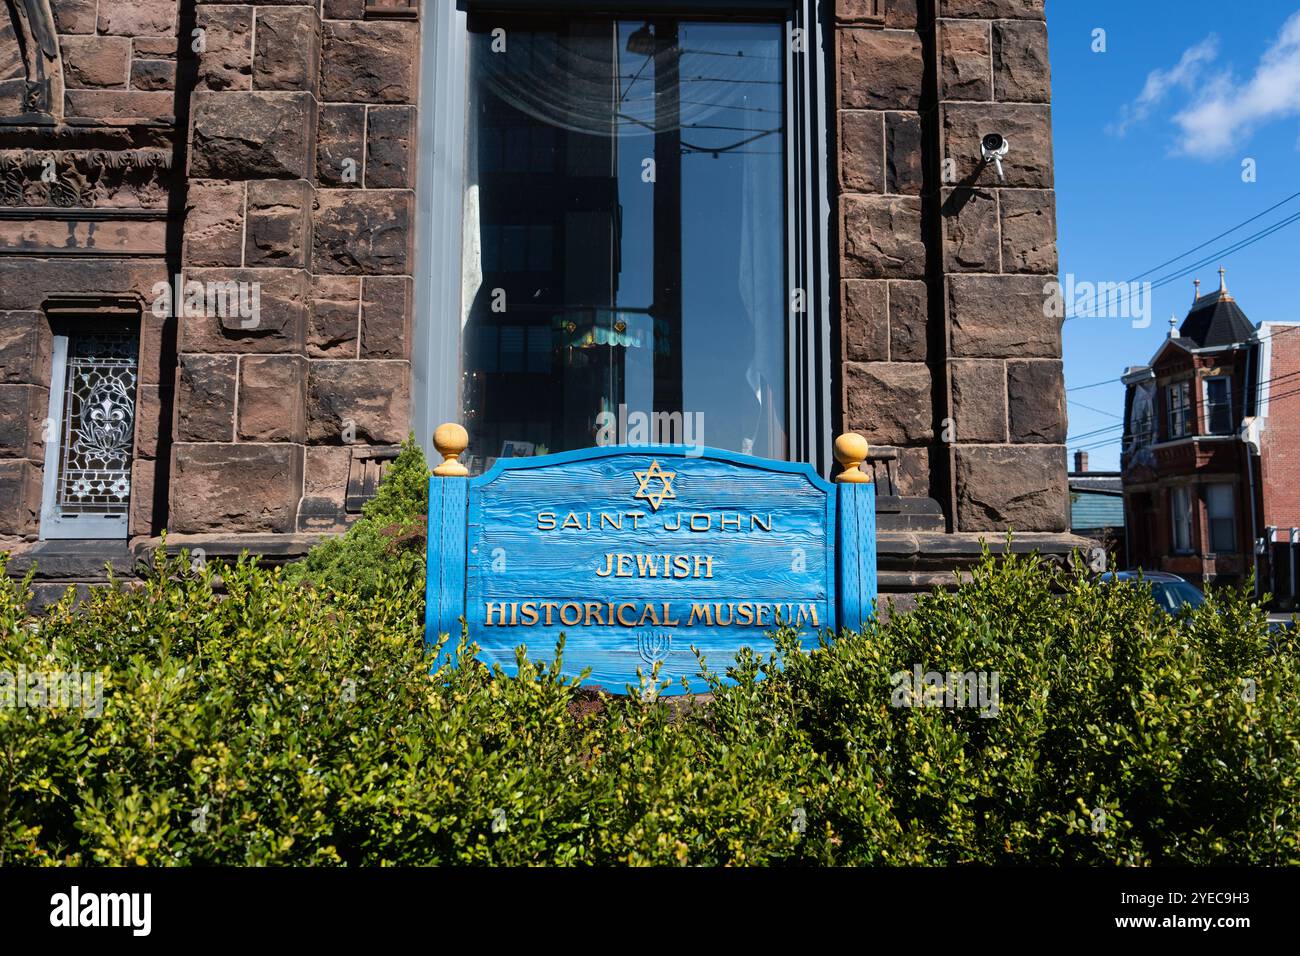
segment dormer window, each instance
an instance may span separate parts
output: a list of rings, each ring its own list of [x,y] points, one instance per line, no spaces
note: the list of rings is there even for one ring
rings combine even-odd
[[[1233,430],[1230,378],[1225,376],[1218,376],[1204,379],[1204,421],[1206,434],[1215,435],[1224,435],[1231,434]]]

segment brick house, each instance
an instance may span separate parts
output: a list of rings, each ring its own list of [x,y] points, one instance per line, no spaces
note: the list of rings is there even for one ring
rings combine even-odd
[[[1068,533],[1060,322],[1044,304],[1057,267],[1048,55],[1043,0],[716,0],[601,3],[516,0],[276,0],[272,2],[11,0],[0,17],[0,546],[15,551],[11,572],[38,559],[48,588],[97,579],[107,559],[126,571],[167,532],[168,545],[291,557],[349,524],[402,439],[456,419],[471,431],[470,463],[594,444],[602,421],[702,422],[701,443],[832,468],[831,436],[856,429],[871,441],[880,497],[881,590],[900,594],[939,583],[978,554],[980,538],[1017,530],[1017,545],[1062,557],[1084,542]],[[984,156],[980,140],[994,132],[1010,141],[1000,170]]]
[[[1228,291],[1222,268],[1219,289],[1210,295],[1197,294],[1185,319],[1167,338],[1146,365],[1130,368],[1122,378],[1126,387],[1125,430],[1122,461],[1130,566],[1174,572],[1200,582],[1239,583],[1255,572],[1263,589],[1273,590],[1274,561],[1268,543],[1277,528],[1289,529],[1300,523],[1300,495],[1295,488],[1293,459],[1298,455],[1294,376],[1300,373],[1300,338],[1290,335],[1300,324],[1285,322],[1252,323]]]

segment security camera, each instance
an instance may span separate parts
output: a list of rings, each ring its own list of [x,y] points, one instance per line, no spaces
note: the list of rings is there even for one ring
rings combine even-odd
[[[1009,143],[1001,133],[990,133],[983,136],[981,144],[983,160],[986,164],[993,161],[999,181],[1004,181],[1002,158],[1006,156],[1009,150]]]

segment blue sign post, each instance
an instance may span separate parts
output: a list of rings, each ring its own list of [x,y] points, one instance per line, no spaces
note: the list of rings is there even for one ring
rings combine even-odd
[[[783,622],[810,636],[825,628],[858,627],[875,613],[876,573],[874,486],[857,468],[866,455],[866,441],[855,435],[837,441],[837,454],[847,466],[838,486],[826,482],[806,464],[766,460],[719,450],[672,446],[596,448],[536,457],[499,460],[485,475],[468,480],[457,458],[467,445],[463,428],[441,426],[434,443],[447,458],[431,478],[426,631],[431,642],[443,634],[458,635],[463,616],[484,663],[512,664],[521,643],[535,656],[550,651],[561,632],[566,636],[565,669],[574,674],[590,669],[588,681],[618,691],[658,664],[660,676],[674,682],[664,693],[682,693],[681,677],[694,693],[704,689],[693,647],[720,673],[744,645],[764,654],[773,646],[768,634]]]

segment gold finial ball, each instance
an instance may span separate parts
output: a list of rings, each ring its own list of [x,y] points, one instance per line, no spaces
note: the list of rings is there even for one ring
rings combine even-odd
[[[434,474],[443,477],[462,477],[468,475],[468,469],[458,461],[459,457],[467,448],[469,441],[468,433],[464,427],[456,423],[444,423],[435,430],[433,437],[434,446],[445,460],[434,469]]]
[[[869,455],[869,442],[858,433],[846,433],[836,439],[834,445],[834,456],[843,469],[835,481],[850,484],[863,484],[872,482],[872,477],[859,468]]]
[[[845,467],[863,462],[869,454],[869,443],[864,437],[856,433],[845,433],[836,439],[834,445],[834,454],[838,463]]]

